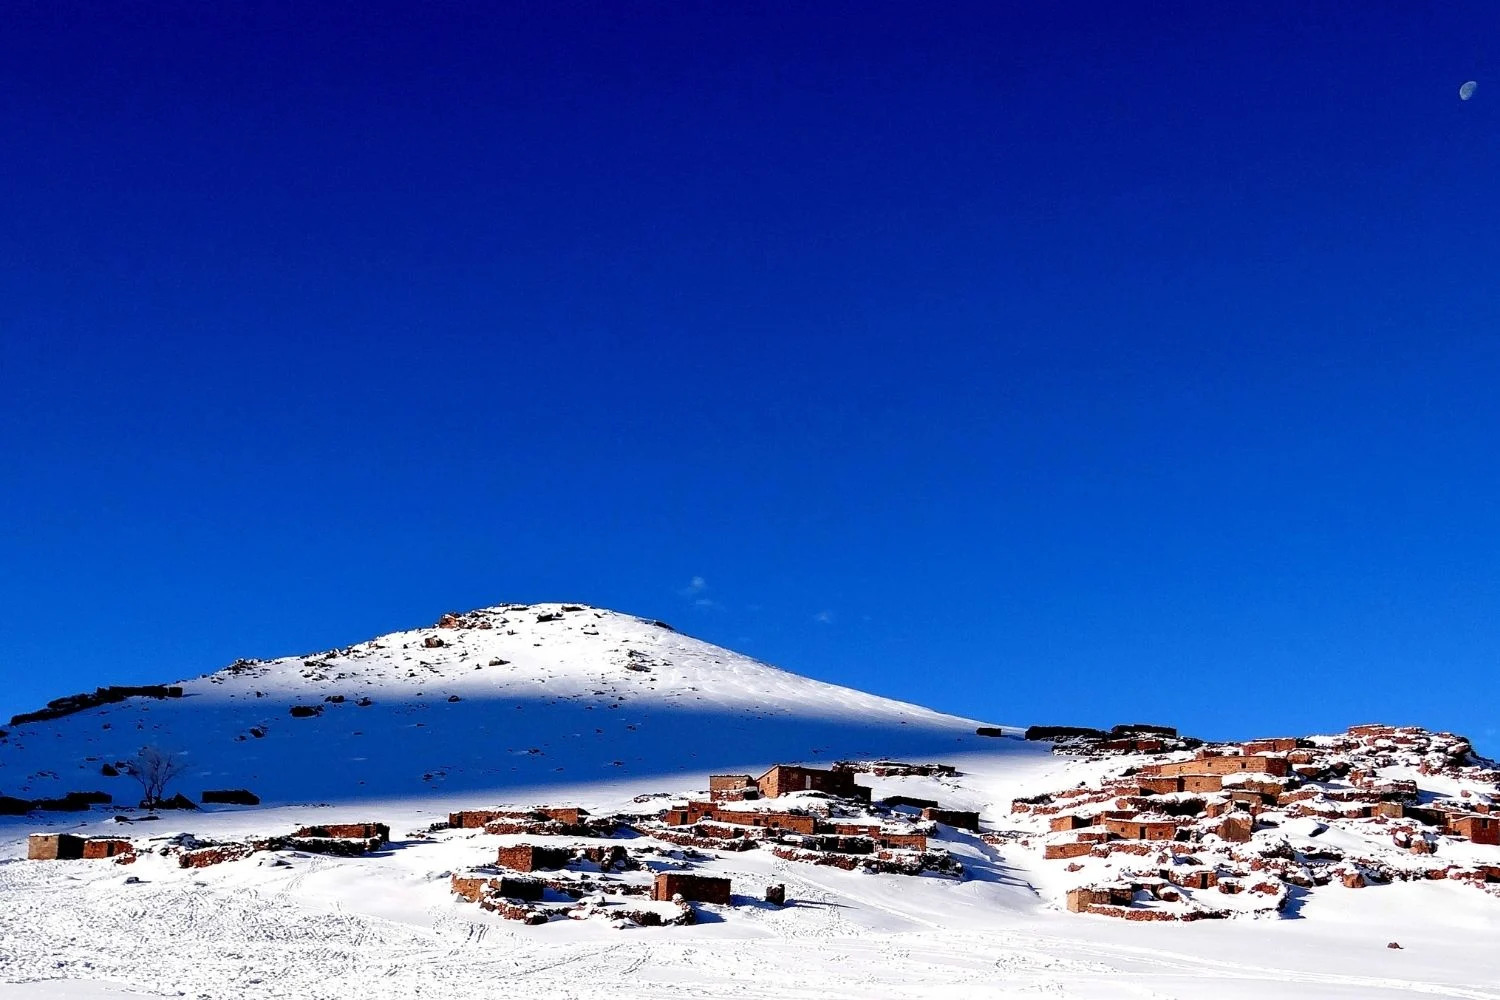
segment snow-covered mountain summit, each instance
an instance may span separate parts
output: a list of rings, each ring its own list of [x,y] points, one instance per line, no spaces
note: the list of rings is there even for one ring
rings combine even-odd
[[[127,804],[133,790],[106,772],[147,745],[181,754],[190,768],[180,783],[191,798],[206,788],[248,788],[270,803],[500,790],[751,765],[774,760],[831,760],[838,756],[951,752],[995,742],[975,736],[975,722],[796,675],[677,632],[663,623],[576,604],[511,605],[445,615],[434,624],[319,653],[268,660],[246,660],[181,684],[181,698],[132,697],[10,727],[0,746],[0,794],[36,799],[101,788]]]

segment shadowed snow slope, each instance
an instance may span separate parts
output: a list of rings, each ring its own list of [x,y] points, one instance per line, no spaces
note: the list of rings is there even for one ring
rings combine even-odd
[[[180,753],[188,769],[177,785],[193,797],[206,788],[249,788],[269,803],[494,791],[755,765],[780,760],[831,760],[841,756],[942,753],[994,746],[997,741],[974,736],[975,722],[798,676],[632,616],[574,605],[499,606],[444,620],[458,625],[398,632],[340,650],[268,661],[246,661],[183,684],[182,699],[134,698],[56,719],[15,726],[0,747],[0,794],[41,799],[70,791],[103,789],[128,804],[136,793],[128,778],[102,778],[100,768],[150,745]]]

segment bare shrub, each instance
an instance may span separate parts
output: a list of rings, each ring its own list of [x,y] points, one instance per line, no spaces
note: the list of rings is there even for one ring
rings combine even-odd
[[[144,795],[141,807],[149,809],[158,807],[164,799],[168,785],[186,770],[186,763],[179,754],[151,746],[142,748],[134,759],[126,762],[122,770],[141,785]]]

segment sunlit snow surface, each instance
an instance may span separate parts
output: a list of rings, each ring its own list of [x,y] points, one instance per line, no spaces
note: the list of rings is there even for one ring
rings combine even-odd
[[[899,791],[981,811],[987,826],[1005,826],[1010,798],[1083,780],[1099,768],[1017,740],[975,737],[973,722],[801,678],[626,615],[550,605],[484,611],[493,628],[420,629],[343,650],[258,664],[188,682],[182,700],[136,700],[12,730],[0,749],[0,792],[34,798],[99,788],[130,801],[128,778],[102,778],[99,767],[148,743],[181,751],[192,764],[180,790],[250,787],[265,799],[262,808],[163,814],[162,821],[117,827],[104,812],[0,819],[0,995],[43,1000],[149,995],[205,997],[807,997],[1376,997],[1413,995],[1500,999],[1500,900],[1446,881],[1316,891],[1293,919],[1140,925],[1063,913],[1056,905],[1057,865],[961,835],[951,847],[969,872],[966,881],[846,872],[783,861],[762,850],[722,856],[710,867],[731,877],[738,902],[691,927],[617,930],[590,920],[524,928],[451,897],[447,874],[491,859],[499,838],[458,830],[429,841],[407,837],[462,807],[573,803],[598,811],[627,807],[640,793],[702,790],[709,771],[757,770],[776,761],[892,756],[957,764],[962,777],[873,779],[878,795]],[[153,854],[126,868],[106,862],[25,863],[24,835],[43,828],[164,838],[182,830],[213,837],[283,832],[301,823],[372,819],[391,824],[395,843],[366,859],[295,857],[283,868],[266,855],[202,870],[182,870]],[[768,883],[784,882],[793,905],[780,909],[756,902]],[[318,718],[292,719],[292,705],[325,705]]]

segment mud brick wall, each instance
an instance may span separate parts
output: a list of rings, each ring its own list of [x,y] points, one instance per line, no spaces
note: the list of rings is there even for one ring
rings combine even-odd
[[[299,829],[293,836],[299,838],[316,838],[362,840],[378,840],[382,843],[388,842],[390,835],[389,826],[379,823],[362,823],[358,824],[336,824],[309,826]]]
[[[1170,821],[1163,821],[1120,819],[1111,818],[1104,821],[1103,825],[1107,831],[1123,839],[1160,841],[1175,839],[1177,824]]]
[[[201,868],[249,857],[255,849],[248,844],[227,844],[184,852],[178,856],[178,863],[180,868]]]
[[[1202,869],[1186,871],[1180,871],[1169,869],[1165,871],[1165,877],[1174,884],[1185,888],[1203,890],[1215,887],[1218,881],[1218,872],[1212,869]]]
[[[1457,817],[1450,820],[1448,826],[1449,831],[1456,835],[1467,839],[1477,844],[1500,846],[1500,817],[1474,815]]]
[[[651,899],[659,901],[670,901],[674,895],[681,895],[683,899],[729,906],[731,900],[730,879],[679,873],[662,873],[656,877]]]
[[[1142,773],[1149,776],[1208,775],[1222,775],[1246,772],[1265,773],[1280,777],[1288,773],[1289,766],[1286,758],[1261,755],[1225,755],[1204,757],[1195,760],[1163,764],[1151,765],[1142,769]]]
[[[712,820],[703,820],[693,826],[692,832],[697,836],[721,840],[759,839],[764,836],[766,832],[763,828],[747,827],[730,824],[721,824]]]
[[[878,836],[878,843],[884,848],[893,849],[925,851],[927,847],[927,837],[922,834],[905,834],[883,833]]]
[[[1294,738],[1272,738],[1249,741],[1243,744],[1242,749],[1246,755],[1256,755],[1270,753],[1285,753],[1297,749],[1298,740]]]
[[[583,822],[585,814],[583,810],[577,807],[543,807],[535,811],[547,818],[556,822],[573,825],[577,825]]]
[[[1089,855],[1094,845],[1090,843],[1047,844],[1044,849],[1044,858],[1050,860],[1057,860],[1074,858]]]
[[[82,859],[85,843],[83,838],[67,834],[33,834],[28,837],[28,860],[67,860]]]
[[[757,848],[758,844],[756,840],[747,838],[729,839],[717,839],[699,835],[695,832],[676,830],[648,830],[642,832],[648,836],[682,846],[698,847],[726,851],[745,851]]]
[[[1227,914],[1221,911],[1195,911],[1181,912],[1157,909],[1146,909],[1122,905],[1093,905],[1086,912],[1098,915],[1114,917],[1130,921],[1167,922],[1177,921],[1190,922],[1202,919],[1224,918]]]
[[[545,887],[540,881],[503,877],[455,875],[451,878],[451,892],[470,902],[478,902],[486,896],[497,896],[532,901],[541,900]]]
[[[1076,888],[1066,892],[1066,907],[1069,912],[1080,913],[1089,912],[1090,908],[1097,904],[1107,904],[1109,900],[1109,895],[1107,891],[1090,888]]]
[[[1348,735],[1361,737],[1374,736],[1387,736],[1394,735],[1395,731],[1394,727],[1382,724],[1364,724],[1349,727],[1347,731]]]
[[[1215,830],[1224,841],[1237,842],[1248,842],[1251,838],[1254,822],[1251,816],[1240,814],[1225,815]]]
[[[817,832],[828,832],[839,836],[854,837],[879,837],[881,829],[880,823],[867,823],[836,821],[832,821],[826,824],[818,824]]]
[[[456,874],[451,877],[451,892],[470,902],[477,902],[483,893],[487,884],[491,879],[484,877],[461,876]]]
[[[853,772],[833,771],[783,765],[777,765],[769,770],[757,780],[757,786],[761,794],[767,797],[777,797],[796,791],[820,791],[828,794],[849,797],[859,797]]]
[[[924,819],[946,824],[958,828],[978,833],[979,827],[979,813],[975,812],[932,808],[923,809],[922,815]]]
[[[133,854],[135,849],[131,841],[119,839],[101,839],[89,839],[84,844],[82,857],[86,859],[106,859],[125,854]]]
[[[769,829],[810,835],[816,832],[818,822],[816,817],[787,812],[746,811],[713,809],[706,818],[720,823]]]

